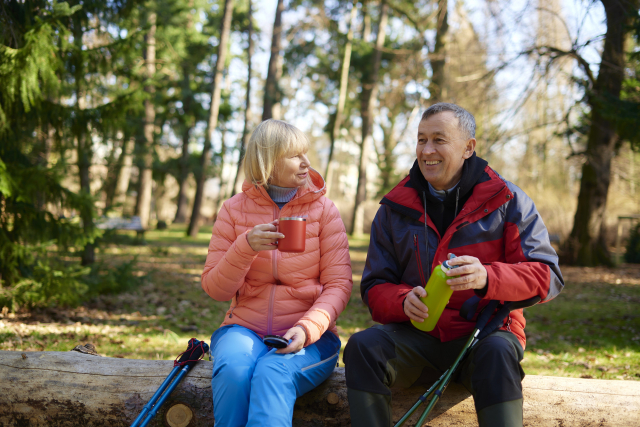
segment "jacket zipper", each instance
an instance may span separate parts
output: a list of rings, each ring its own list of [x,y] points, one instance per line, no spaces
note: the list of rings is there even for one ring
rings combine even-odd
[[[422,264],[421,259],[418,241],[418,233],[414,234],[414,247],[416,255],[416,261],[418,265],[418,269],[423,288],[426,288],[426,283]]]
[[[277,283],[279,280],[277,266],[278,250],[276,249],[270,252],[272,252],[272,273]],[[279,218],[279,213],[280,213],[278,208],[274,203],[274,220],[280,219]]]
[[[268,316],[267,335],[271,335],[272,334],[273,312],[273,308],[276,290],[277,285],[273,284],[272,287],[270,294],[269,301]]]
[[[272,334],[273,318],[273,309],[276,290],[276,287],[279,282],[279,279],[277,270],[277,266],[278,250],[276,249],[272,251],[272,273],[277,284],[272,285],[272,288],[270,292],[268,314],[267,335]],[[274,203],[274,208],[273,212],[274,216],[274,220],[278,219],[280,211],[278,207]]]

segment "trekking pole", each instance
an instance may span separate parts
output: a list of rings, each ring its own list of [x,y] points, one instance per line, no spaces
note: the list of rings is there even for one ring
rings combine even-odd
[[[414,405],[401,419],[394,427],[400,427],[413,413],[422,403],[426,402],[429,395],[434,394],[427,407],[416,424],[416,427],[420,427],[424,422],[448,385],[460,364],[467,356],[478,342],[502,325],[506,316],[513,310],[529,307],[538,303],[541,299],[538,295],[527,300],[512,302],[506,302],[500,308],[498,301],[492,300],[483,310],[478,317],[476,324],[471,336],[450,368],[444,372],[442,376],[435,382],[427,392],[422,395]],[[490,317],[498,306],[499,308],[493,319],[489,322]]]
[[[460,362],[467,354],[469,350],[475,342],[480,330],[476,328],[474,332],[465,345],[464,349],[458,356],[451,368],[445,372],[444,378],[438,382],[438,386],[433,393],[434,395],[416,424],[417,427],[422,426],[422,425],[448,385],[454,372],[455,372]]]
[[[175,376],[178,371],[180,370],[181,366],[177,365],[179,366],[175,366],[171,372],[164,381],[149,401],[143,408],[141,412],[131,425],[131,427],[139,427],[141,422],[147,414],[153,407],[158,399],[162,394],[166,388],[171,382]]]
[[[209,345],[192,337],[188,344],[187,350],[180,355],[174,362],[174,368],[139,414],[130,427],[146,427],[155,416],[160,408],[190,369],[200,360],[209,349]]]
[[[424,394],[419,397],[417,401],[394,426],[394,427],[398,427],[402,426],[413,413],[421,404],[425,402],[444,378],[449,371],[448,369]]]

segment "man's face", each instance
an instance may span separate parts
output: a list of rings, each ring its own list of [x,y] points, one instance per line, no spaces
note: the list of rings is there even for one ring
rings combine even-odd
[[[416,155],[421,172],[427,181],[437,190],[447,190],[455,185],[461,178],[464,161],[473,154],[477,140],[473,138],[469,139],[458,127],[459,121],[451,111],[445,111],[434,115],[420,122],[418,130],[418,139],[416,149]]]

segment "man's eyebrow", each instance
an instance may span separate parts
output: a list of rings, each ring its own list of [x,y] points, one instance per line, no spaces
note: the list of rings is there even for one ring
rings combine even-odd
[[[447,137],[447,133],[444,131],[436,131],[431,133],[434,135],[439,135]],[[418,131],[418,136],[427,134],[424,132]]]

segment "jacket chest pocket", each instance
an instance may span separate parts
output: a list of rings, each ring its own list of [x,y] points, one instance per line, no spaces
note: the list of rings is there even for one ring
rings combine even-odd
[[[402,276],[402,281],[413,286],[423,286],[430,275],[430,268],[436,248],[431,246],[427,249],[425,237],[437,238],[433,233],[428,230],[426,237],[424,226],[418,225],[413,225],[406,228],[399,238],[395,241],[397,254],[405,254],[401,261],[404,268],[404,272]]]

